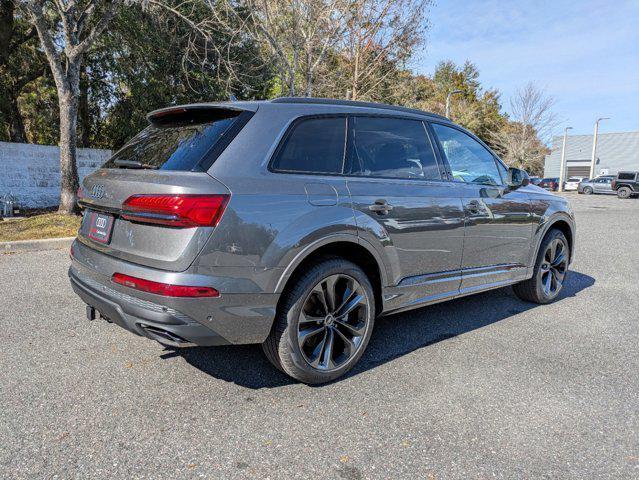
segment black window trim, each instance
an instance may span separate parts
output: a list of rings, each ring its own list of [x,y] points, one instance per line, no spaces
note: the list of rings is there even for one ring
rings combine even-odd
[[[420,182],[425,183],[448,183],[445,165],[441,157],[438,146],[428,124],[428,119],[398,114],[368,113],[345,113],[333,113],[300,115],[289,122],[275,149],[271,155],[267,164],[267,170],[272,173],[294,175],[305,175],[339,177],[358,179],[380,180]],[[395,177],[354,175],[345,173],[351,146],[351,126],[353,117],[372,117],[391,118],[416,121],[421,122],[424,128],[424,132],[433,150],[440,174],[440,179],[401,178]],[[346,129],[344,153],[341,172],[336,173],[293,170],[276,169],[273,164],[279,153],[283,148],[297,125],[305,120],[317,118],[343,118],[346,118]]]
[[[232,124],[227,129],[220,138],[194,167],[191,171],[195,172],[207,172],[215,162],[255,114],[253,111],[243,110],[236,117]]]
[[[432,120],[428,120],[429,126],[436,141],[437,147],[445,166],[446,173],[449,181],[456,184],[471,185],[480,185],[487,186],[487,184],[483,184],[471,182],[464,182],[454,179],[452,175],[452,169],[447,159],[442,147],[439,139],[433,129],[431,124],[437,124],[454,129],[469,136],[483,146],[494,159],[498,173],[502,181],[502,185],[493,185],[496,187],[505,187],[507,183],[507,179],[503,178],[498,164],[501,164],[508,172],[509,168],[484,142],[471,132],[453,123]]]

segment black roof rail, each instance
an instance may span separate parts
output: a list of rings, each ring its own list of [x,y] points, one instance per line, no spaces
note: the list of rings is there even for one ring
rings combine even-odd
[[[325,105],[348,106],[371,108],[390,110],[416,114],[428,116],[448,121],[451,121],[444,116],[430,112],[411,108],[386,104],[351,100],[343,100],[327,98],[303,97],[279,97],[269,101],[273,103],[314,104]]]

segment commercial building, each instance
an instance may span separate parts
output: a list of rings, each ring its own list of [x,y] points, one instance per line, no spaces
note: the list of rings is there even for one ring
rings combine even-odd
[[[619,171],[630,170],[639,171],[639,131],[635,132],[605,133],[598,135],[595,170],[594,171],[595,176],[608,174],[613,175]],[[593,135],[568,135],[566,146],[566,178],[573,176],[589,177],[593,143]],[[554,136],[552,142],[552,153],[545,157],[544,177],[560,177],[561,155],[563,136]]]

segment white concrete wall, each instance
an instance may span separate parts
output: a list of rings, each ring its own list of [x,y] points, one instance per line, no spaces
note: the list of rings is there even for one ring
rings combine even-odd
[[[60,185],[59,148],[55,146],[0,142],[0,198],[8,192],[16,198],[20,208],[37,208],[59,205]],[[111,150],[93,149],[78,149],[78,172],[81,179],[86,175],[92,172],[105,162],[111,155]]]

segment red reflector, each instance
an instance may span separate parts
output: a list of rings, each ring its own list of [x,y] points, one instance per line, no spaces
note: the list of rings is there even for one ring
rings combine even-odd
[[[171,108],[155,113],[152,118],[154,119],[170,115],[178,114],[187,112],[187,108],[181,108],[177,107],[179,108]]]
[[[142,279],[119,273],[114,273],[112,277],[113,282],[127,287],[146,292],[164,296],[177,297],[217,297],[221,294],[215,289],[210,287],[186,286],[168,284]]]
[[[226,194],[208,195],[192,195],[186,194],[164,195],[152,195],[132,195],[124,202],[122,216],[125,219],[134,221],[180,227],[216,226],[220,220],[230,196]]]

